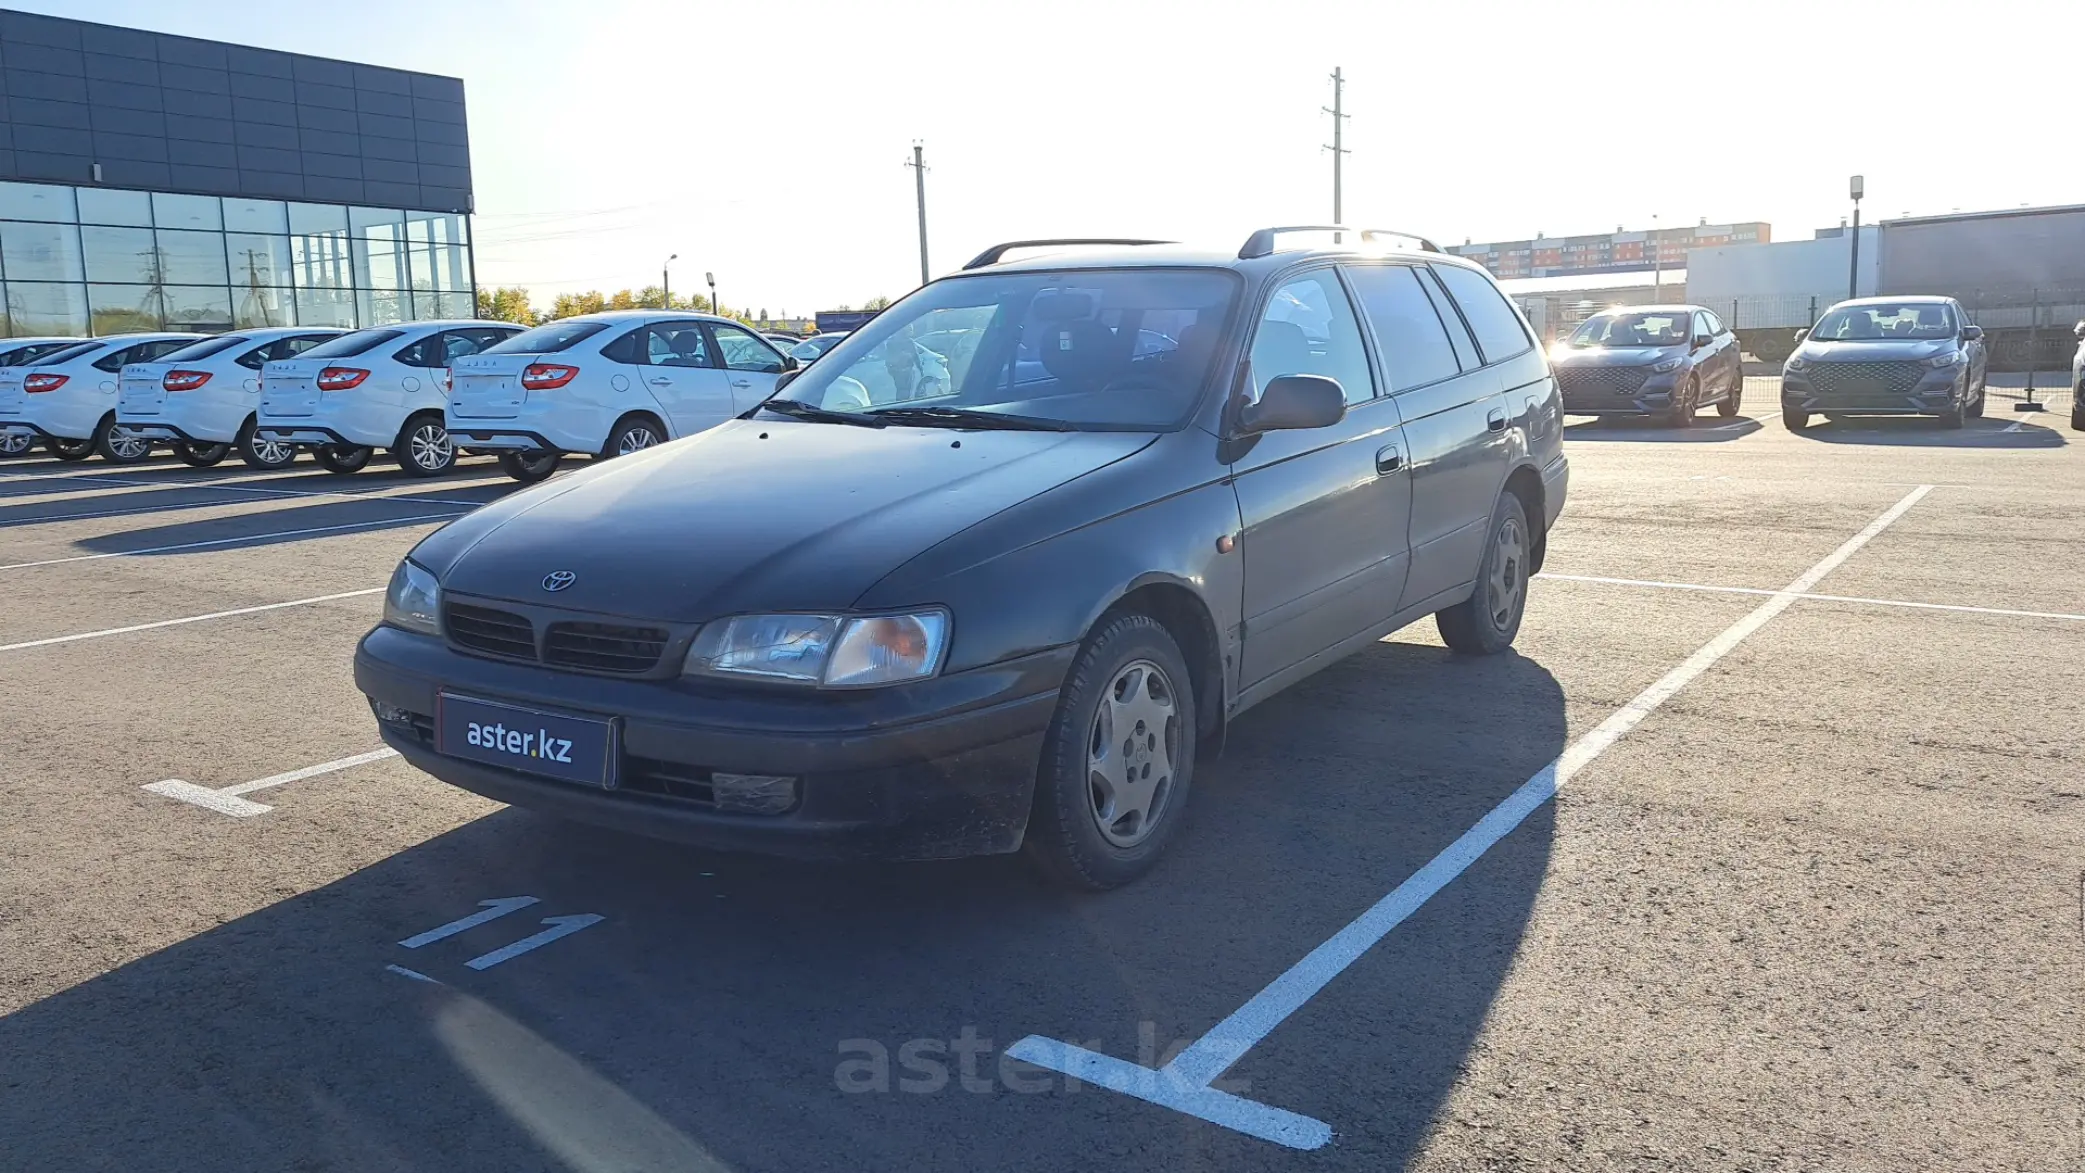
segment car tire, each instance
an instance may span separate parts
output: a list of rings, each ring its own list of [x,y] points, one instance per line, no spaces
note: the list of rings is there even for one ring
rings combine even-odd
[[[2071,412],[2070,425],[2073,430],[2085,432],[2085,402],[2074,402]],[[2085,397],[2085,390],[2077,393]]]
[[[345,475],[358,472],[368,465],[374,454],[374,448],[369,446],[349,445],[326,445],[313,449],[313,455],[318,464],[328,472]]]
[[[1782,412],[1784,427],[1791,432],[1800,432],[1806,430],[1809,426],[1811,416],[1809,412],[1796,408],[1789,407],[1784,405]]]
[[[1975,419],[1984,417],[1986,407],[1986,392],[1984,388],[1979,387],[1965,409],[1965,414],[1968,418]]]
[[[257,435],[257,421],[250,416],[234,440],[234,447],[243,463],[250,468],[266,471],[285,468],[296,460],[297,449],[294,445],[263,439]]]
[[[1470,598],[1435,614],[1437,629],[1450,650],[1463,655],[1490,655],[1506,650],[1513,642],[1524,615],[1529,575],[1535,543],[1532,527],[1518,496],[1505,491],[1494,507],[1475,589]]]
[[[223,461],[230,453],[232,445],[225,443],[197,443],[186,441],[177,441],[171,444],[171,450],[178,460],[192,467],[211,467]]]
[[[522,451],[508,451],[500,453],[498,460],[501,470],[518,482],[530,484],[545,480],[555,472],[563,454],[555,451],[536,449]]]
[[[1741,409],[1744,390],[1744,377],[1741,372],[1734,380],[1730,390],[1717,406],[1718,414],[1724,418],[1732,418],[1737,416]]]
[[[61,461],[70,462],[82,461],[94,454],[96,444],[92,438],[80,440],[68,440],[53,436],[47,436],[44,440],[44,446],[47,452]]]
[[[600,453],[600,459],[608,459],[633,453],[665,442],[666,438],[663,428],[654,420],[646,416],[635,416],[619,423],[610,434]]]
[[[103,419],[96,429],[92,442],[94,450],[106,462],[119,465],[131,465],[140,463],[150,458],[154,446],[151,440],[137,436],[121,428],[112,415]]]
[[[1693,427],[1696,413],[1699,409],[1700,389],[1698,374],[1690,374],[1686,382],[1675,394],[1662,422],[1668,427],[1684,429]]]
[[[1958,401],[1954,403],[1946,410],[1938,413],[1937,418],[1940,428],[1944,430],[1961,430],[1965,425],[1967,414],[1966,405]]]
[[[440,415],[424,413],[408,418],[390,452],[402,470],[415,477],[433,477],[445,474],[455,466],[456,449]]]
[[[0,436],[0,459],[14,458],[25,455],[34,447],[35,441],[33,434],[24,432]]]
[[[1119,887],[1153,867],[1181,823],[1191,785],[1197,736],[1195,699],[1185,658],[1167,628],[1149,616],[1133,612],[1110,618],[1086,640],[1067,677],[1041,753],[1023,851],[1049,879],[1064,887],[1093,891]]]

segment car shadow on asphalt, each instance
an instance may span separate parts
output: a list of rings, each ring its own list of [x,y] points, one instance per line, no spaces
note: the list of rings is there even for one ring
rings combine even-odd
[[[1138,884],[1099,896],[1046,888],[1014,856],[931,864],[818,866],[713,853],[596,831],[507,808],[0,1017],[0,1133],[21,1168],[713,1169],[1090,1167],[1101,1152],[1109,1165],[1291,1169],[1295,1153],[1003,1057],[1003,1049],[1034,1032],[1134,1061],[1161,1063],[1417,870],[1559,753],[1566,737],[1562,691],[1542,666],[1514,654],[1466,660],[1418,643],[1380,643],[1241,717],[1224,758],[1204,765],[1170,855]],[[1241,1060],[1217,1086],[1332,1124],[1331,1165],[1370,1170],[1402,1167],[1416,1152],[1465,1063],[1521,939],[1548,865],[1554,824],[1547,804]],[[282,791],[270,816],[225,825],[226,852],[344,832],[296,824],[296,792]],[[538,903],[417,949],[399,942],[502,898],[528,895]],[[470,967],[557,917],[606,918],[511,961]],[[213,819],[214,813],[169,803],[165,818]]]
[[[1934,418],[1917,416],[1849,417],[1834,421],[1815,421],[1795,435],[1803,439],[1835,444],[1922,447],[1957,447],[1987,449],[2045,449],[2066,447],[2068,439],[2052,425],[2057,417],[2047,416],[2051,424],[2035,423],[2024,413],[2009,419],[1993,415],[1967,421],[1962,429],[1946,429]]]
[[[479,503],[466,501],[450,503],[394,502],[377,497],[369,500],[323,499],[307,504],[126,529],[118,532],[81,538],[71,544],[87,554],[178,555],[205,549],[213,551],[258,548],[353,533],[379,532],[387,529],[438,524],[465,515]]]
[[[1759,431],[1763,425],[1759,419],[1741,414],[1733,419],[1711,414],[1699,415],[1691,428],[1679,428],[1651,416],[1601,416],[1566,425],[1562,433],[1565,440],[1692,443],[1721,443],[1739,439]]]

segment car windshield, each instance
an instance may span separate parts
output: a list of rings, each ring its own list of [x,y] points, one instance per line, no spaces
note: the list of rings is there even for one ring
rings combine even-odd
[[[1586,320],[1570,337],[1569,344],[1574,347],[1658,347],[1683,345],[1691,339],[1691,310],[1661,310],[1657,311],[1625,311],[1600,314]]]
[[[314,359],[325,359],[358,356],[387,342],[403,336],[405,332],[397,329],[371,329],[345,335],[304,351],[295,357]]]
[[[938,281],[880,314],[791,384],[777,397],[832,411],[867,412],[919,407],[1019,416],[1095,430],[1151,430],[1178,426],[1202,393],[1223,326],[1237,297],[1238,281],[1226,271],[1088,270],[981,275]]]
[[[1905,303],[1882,303],[1837,307],[1827,312],[1809,334],[1811,338],[1824,341],[1881,341],[1946,339],[1955,336],[1956,328],[1953,312],[1945,302],[1909,302]]]
[[[195,343],[161,356],[157,361],[164,362],[194,361],[209,357],[249,341],[246,335],[222,335]]]
[[[602,321],[583,321],[569,320],[548,323],[516,334],[479,352],[483,354],[521,353],[526,354],[542,354],[559,352],[608,328],[609,323]]]

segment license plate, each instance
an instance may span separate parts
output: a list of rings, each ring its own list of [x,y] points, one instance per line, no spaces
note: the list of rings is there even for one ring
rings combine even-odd
[[[577,716],[441,693],[437,697],[436,750],[448,756],[602,788],[613,788],[618,726],[611,720]]]
[[[1887,382],[1880,379],[1848,379],[1841,382],[1840,389],[1846,395],[1865,397],[1887,396],[1888,392]]]

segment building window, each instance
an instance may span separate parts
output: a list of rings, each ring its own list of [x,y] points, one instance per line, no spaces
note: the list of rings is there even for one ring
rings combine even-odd
[[[5,317],[0,326],[10,336],[104,334],[164,329],[218,332],[236,328],[291,325],[361,327],[433,317],[470,317],[474,310],[468,218],[460,214],[0,181],[0,293],[4,293]]]

